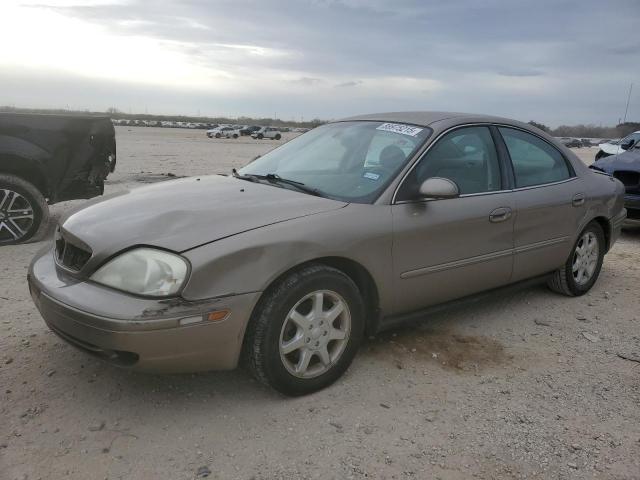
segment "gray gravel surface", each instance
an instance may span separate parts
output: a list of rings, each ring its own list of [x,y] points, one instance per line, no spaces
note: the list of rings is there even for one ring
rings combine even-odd
[[[632,359],[640,359],[640,230],[626,232],[605,259],[602,275],[591,293],[581,298],[560,297],[541,286],[501,295],[471,306],[433,315],[420,325],[386,333],[366,343],[343,379],[324,391],[302,398],[288,399],[260,386],[242,371],[173,376],[142,375],[116,369],[71,348],[48,331],[31,301],[25,279],[29,259],[49,241],[52,225],[39,242],[0,249],[0,479],[153,479],[430,478],[453,479],[569,478],[640,479],[640,364]],[[167,175],[196,175],[228,171],[281,143],[267,140],[208,140],[202,131],[118,127],[118,167],[108,182],[107,193],[167,179]],[[53,206],[52,226],[61,213],[82,201]],[[592,160],[595,149],[576,150],[586,162]]]

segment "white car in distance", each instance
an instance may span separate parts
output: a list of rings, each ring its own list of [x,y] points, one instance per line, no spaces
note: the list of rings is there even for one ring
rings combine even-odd
[[[640,131],[636,131],[617,141],[611,141],[599,144],[599,150],[596,155],[595,159],[597,160],[607,156],[620,154],[634,146],[640,139]]]
[[[273,127],[263,127],[259,130],[258,130],[251,134],[252,138],[257,139],[263,139],[263,138],[279,140],[282,138],[282,134],[277,128]]]

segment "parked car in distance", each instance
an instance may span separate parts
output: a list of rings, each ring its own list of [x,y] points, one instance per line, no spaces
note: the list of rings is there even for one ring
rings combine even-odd
[[[262,128],[263,127],[259,126],[254,125],[252,126],[244,126],[240,129],[240,133],[242,136],[246,136],[250,135],[255,132],[256,132]]]
[[[624,226],[640,226],[640,143],[636,143],[631,147],[619,154],[604,157],[597,160],[589,167],[608,174],[622,182],[625,187],[625,201],[624,205],[627,211],[627,218]]]
[[[221,133],[225,138],[233,138],[235,139],[240,137],[241,135],[241,127],[237,126],[233,126],[228,129],[224,129]]]
[[[48,217],[48,205],[67,200],[91,198],[102,194],[104,190],[104,180],[110,172],[114,171],[116,163],[116,147],[114,127],[109,117],[0,113],[0,245],[23,243],[32,238],[38,231],[41,225],[46,225]]]
[[[38,253],[30,265],[28,279],[32,298],[51,330],[81,350],[124,368],[156,372],[182,372],[235,368],[241,359],[258,379],[287,395],[302,395],[327,386],[343,375],[364,337],[407,321],[417,319],[443,304],[522,281],[545,280],[552,290],[571,297],[586,294],[596,282],[605,255],[617,239],[625,217],[623,184],[612,177],[586,167],[574,153],[546,134],[522,122],[490,116],[436,112],[407,112],[358,116],[322,125],[259,157],[231,175],[179,179],[137,189],[91,205],[61,219],[51,250]]]
[[[567,137],[563,137],[559,139],[561,143],[570,148],[579,148],[583,146],[582,142],[579,139]]]
[[[261,127],[259,130],[255,131],[250,136],[255,139],[263,139],[263,138],[279,140],[282,138],[281,132],[277,128],[273,127]]]
[[[216,126],[213,126],[205,132],[207,137],[209,138],[213,138],[216,132],[220,126],[218,125],[214,125]]]
[[[207,136],[210,138],[218,138],[227,137],[228,132],[234,131],[236,129],[232,126],[222,126],[222,125],[218,127],[207,131]]]
[[[635,145],[640,139],[640,131],[636,131],[619,140],[602,142],[598,145],[599,149],[595,157],[596,160],[612,155],[616,155],[629,149]]]

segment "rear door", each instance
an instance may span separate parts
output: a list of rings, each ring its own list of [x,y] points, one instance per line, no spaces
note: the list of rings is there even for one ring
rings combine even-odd
[[[511,192],[506,187],[505,180],[491,131],[488,126],[470,126],[457,128],[442,136],[407,175],[398,191],[392,208],[393,234],[394,290],[396,313],[405,313],[508,283],[511,275],[512,263],[514,204]],[[414,193],[422,182],[431,177],[445,177],[457,183],[461,194],[458,198],[434,200],[418,199]]]
[[[516,210],[514,233],[514,260],[513,281],[519,280],[547,273],[556,269],[564,263],[567,259],[578,228],[585,213],[586,193],[581,179],[577,177],[571,165],[561,152],[542,138],[520,129],[505,127],[498,128],[506,146],[513,174],[515,188],[513,194]]]

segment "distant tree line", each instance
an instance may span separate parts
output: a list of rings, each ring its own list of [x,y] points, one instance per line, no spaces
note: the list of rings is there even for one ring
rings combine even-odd
[[[0,112],[33,113],[102,116],[108,116],[113,119],[186,122],[202,123],[267,125],[274,126],[287,126],[312,128],[327,122],[317,118],[307,121],[289,121],[272,118],[258,118],[242,116],[237,118],[221,117],[211,117],[139,114],[128,114],[120,111],[114,107],[108,108],[105,112],[79,111],[60,109],[37,109],[19,108],[8,106],[0,106]],[[563,125],[553,129],[539,122],[529,121],[528,123],[554,136],[561,137],[592,138],[621,138],[634,131],[640,130],[640,122],[628,122],[619,124],[614,127],[578,124],[573,126]]]
[[[566,125],[561,125],[554,129],[552,129],[545,125],[534,121],[529,121],[528,123],[554,136],[559,137],[592,138],[620,138],[625,136],[632,132],[640,130],[640,122],[627,122],[619,124],[614,127],[606,126],[586,125],[582,124],[570,126]]]
[[[280,119],[268,118],[255,118],[242,116],[233,118],[225,117],[192,116],[176,115],[129,114],[127,114],[113,107],[108,108],[105,112],[82,111],[59,109],[38,109],[20,108],[8,106],[0,106],[0,112],[53,114],[70,115],[107,116],[113,119],[161,121],[204,123],[233,124],[267,125],[272,126],[288,126],[309,128],[313,128],[327,122],[317,118],[307,121],[289,121]]]

